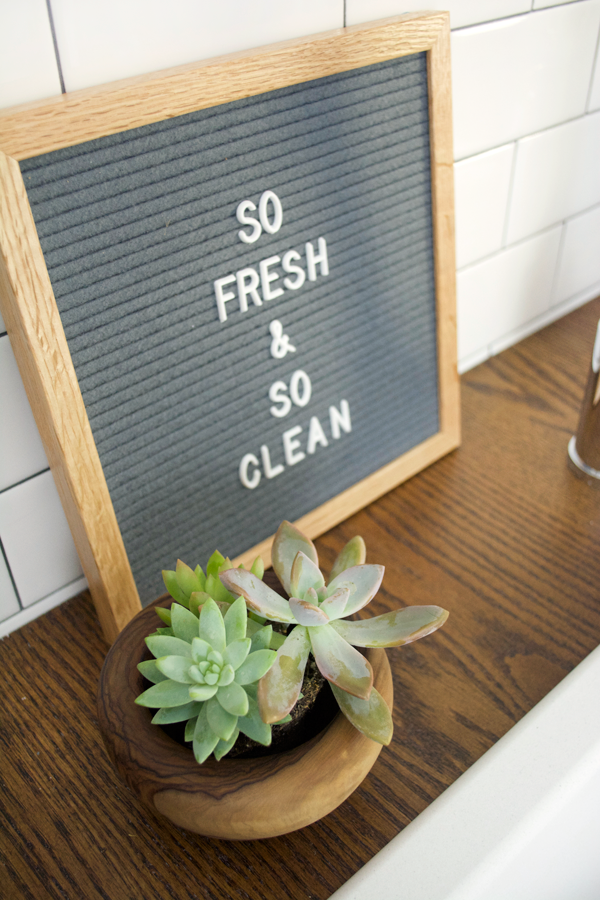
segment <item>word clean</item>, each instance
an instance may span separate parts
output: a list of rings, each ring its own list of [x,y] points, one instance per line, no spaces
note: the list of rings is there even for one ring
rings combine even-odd
[[[282,433],[283,458],[286,462],[273,464],[269,445],[263,444],[260,449],[262,466],[255,454],[249,452],[243,456],[239,468],[239,478],[244,487],[251,490],[256,489],[261,482],[263,475],[268,481],[283,473],[286,467],[291,467],[303,461],[307,455],[313,455],[318,447],[329,447],[329,441],[318,417],[315,415],[310,418],[307,434],[301,439],[304,429],[298,424]],[[351,433],[352,427],[348,401],[342,398],[339,409],[332,405],[329,409],[329,422],[331,439],[338,440],[343,433]]]

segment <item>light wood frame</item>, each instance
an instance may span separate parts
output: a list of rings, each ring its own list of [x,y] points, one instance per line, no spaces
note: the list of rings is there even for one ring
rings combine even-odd
[[[212,106],[407,55],[427,52],[438,353],[440,432],[298,520],[299,527],[312,537],[318,536],[459,445],[459,384],[457,375],[453,174],[449,13],[410,14],[217,58],[9,109],[0,113],[0,256],[0,307],[106,639],[111,642],[141,606],[69,351],[19,167],[20,160]],[[259,553],[269,565],[271,538],[244,552],[236,561],[247,563]]]

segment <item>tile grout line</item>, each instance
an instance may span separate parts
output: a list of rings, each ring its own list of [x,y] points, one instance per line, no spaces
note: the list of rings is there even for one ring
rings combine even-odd
[[[66,94],[66,91],[58,46],[53,17],[51,6],[51,0],[46,0],[46,5],[52,38],[54,51],[62,94]]]
[[[47,467],[24,478],[4,488],[0,489],[0,496],[16,487],[25,483],[51,470],[48,465]]]
[[[564,219],[561,219],[509,244],[468,263],[457,269],[457,274],[464,272],[480,264],[488,261],[500,255],[524,244],[528,241],[544,234],[555,228],[565,226],[572,221],[582,216],[590,213],[600,208],[600,203],[596,203],[591,206],[584,209]]]
[[[516,176],[517,160],[519,145],[518,139],[514,144],[513,156],[510,175],[506,209],[501,242],[501,249],[505,249],[507,245],[508,231],[510,218],[513,202],[513,195]]]
[[[4,560],[8,574],[14,589],[16,597],[20,607],[21,612],[24,608],[17,586],[16,582],[11,569],[6,552],[4,548],[2,541],[0,537],[0,555]]]
[[[596,72],[596,68],[600,63],[599,57],[600,49],[600,28],[596,44],[596,48],[590,78],[590,82],[586,99],[585,108],[586,114],[590,114],[591,110],[589,108],[591,102],[594,83],[594,77]]]
[[[567,224],[568,220],[563,220],[561,224],[561,231],[552,282],[550,293],[550,300],[548,310],[552,309],[555,306],[559,305],[559,302],[556,298],[556,292],[558,288],[558,283],[564,248],[566,241]]]
[[[345,28],[347,24],[347,0],[343,0],[343,27]]]

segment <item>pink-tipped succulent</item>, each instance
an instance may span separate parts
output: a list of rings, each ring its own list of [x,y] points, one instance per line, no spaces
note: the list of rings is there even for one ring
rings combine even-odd
[[[299,698],[308,657],[311,652],[322,675],[329,681],[341,710],[358,730],[379,743],[388,744],[392,738],[393,724],[387,704],[373,686],[373,673],[370,663],[355,647],[391,647],[409,643],[435,631],[448,617],[447,611],[437,606],[417,606],[405,608],[366,620],[346,622],[345,618],[365,607],[378,591],[384,572],[384,566],[364,564],[366,552],[363,538],[352,538],[336,559],[327,585],[318,565],[318,557],[314,544],[293,525],[284,521],[278,529],[272,548],[273,567],[289,597],[287,601],[249,571],[234,568],[220,574],[221,581],[230,592],[244,597],[249,608],[267,619],[294,626],[279,649],[274,664],[258,684],[258,701],[261,717],[267,724],[279,721],[290,712]]]

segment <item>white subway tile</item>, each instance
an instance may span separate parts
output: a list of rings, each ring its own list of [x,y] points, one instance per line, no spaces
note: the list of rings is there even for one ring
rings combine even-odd
[[[48,463],[14,357],[8,336],[0,337],[0,420],[2,424],[0,431],[0,491],[36,473],[48,468]]]
[[[455,164],[455,198],[457,267],[460,268],[493,253],[501,248],[506,215],[514,150],[514,143],[467,159]]]
[[[507,235],[507,243],[512,243],[580,212],[600,202],[600,111],[519,141],[518,145]]]
[[[460,359],[465,359],[504,335],[520,327],[549,308],[561,230],[559,226],[461,271],[457,276],[458,306],[458,342]]]
[[[47,9],[45,0],[5,0],[0,6],[0,107],[7,107],[59,94],[61,89]]]
[[[566,300],[600,281],[600,206],[569,221],[566,225],[566,230],[554,294],[554,302],[559,303]]]
[[[586,104],[600,21],[600,0],[583,1],[454,32],[452,38],[455,159],[461,159],[582,115]]]
[[[422,10],[449,10],[452,29],[462,27],[527,12],[531,9],[531,0],[412,0],[346,0],[346,25],[352,25],[401,14],[407,12],[414,12]]]
[[[68,91],[232,52],[343,26],[343,5],[341,0],[305,0],[301,3],[284,3],[279,0],[222,0],[218,3],[207,0],[123,0],[105,0],[101,3],[84,3],[79,0],[52,0],[53,15],[65,86]]]
[[[21,608],[16,595],[4,558],[0,552],[0,621],[4,620],[14,615],[19,612]]]
[[[23,605],[28,606],[81,577],[82,571],[51,473],[48,471],[3,492],[0,496],[0,536]]]
[[[571,2],[578,2],[578,0],[534,0],[533,5],[534,10],[560,5]]]
[[[85,578],[81,577],[13,615],[9,618],[0,622],[0,638],[4,637],[44,614],[69,599],[77,595],[87,587],[87,582]]]
[[[593,77],[588,105],[588,110],[592,111],[600,109],[600,51],[597,54],[594,73]]]

